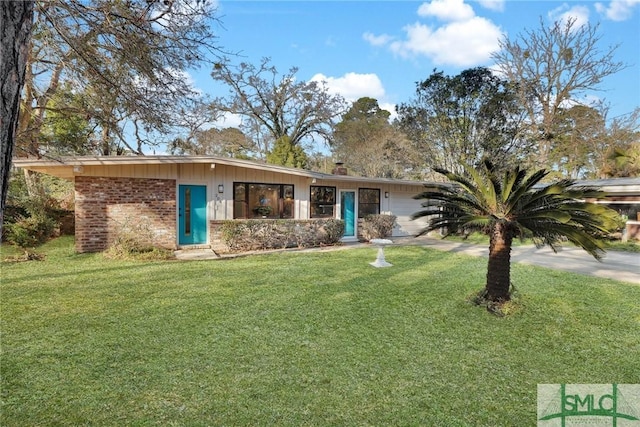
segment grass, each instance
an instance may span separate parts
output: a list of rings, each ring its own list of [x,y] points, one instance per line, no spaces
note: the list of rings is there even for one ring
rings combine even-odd
[[[96,426],[253,425],[313,426],[324,425],[535,426],[537,383],[638,383],[639,366],[640,286],[515,264],[511,276],[520,294],[519,309],[510,317],[498,318],[466,302],[483,284],[487,260],[414,247],[389,247],[384,251],[393,268],[375,269],[367,264],[375,259],[375,248],[306,253],[292,252],[268,254],[221,261],[163,262],[105,260],[102,255],[74,255],[71,239],[62,238],[45,245],[46,261],[2,264],[1,303],[2,356],[2,426],[92,425]]]

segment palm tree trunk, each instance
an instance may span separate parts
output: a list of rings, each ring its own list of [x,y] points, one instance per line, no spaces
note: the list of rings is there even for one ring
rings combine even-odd
[[[490,237],[490,244],[488,266],[486,285],[487,298],[492,301],[497,302],[509,301],[510,297],[509,293],[510,285],[510,255],[513,236],[506,224],[499,222],[493,228]]]

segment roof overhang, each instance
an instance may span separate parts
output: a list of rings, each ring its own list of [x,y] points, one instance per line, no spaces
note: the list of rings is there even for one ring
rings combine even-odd
[[[640,195],[640,178],[609,178],[607,179],[586,180],[576,181],[575,186],[594,187],[611,195]]]
[[[102,156],[80,157],[64,157],[57,159],[39,159],[19,158],[13,159],[13,166],[66,179],[72,179],[76,175],[82,173],[82,168],[86,166],[102,166],[149,165],[186,164],[200,164],[221,165],[279,173],[310,178],[319,182],[325,180],[344,182],[360,182],[376,184],[395,184],[417,186],[424,186],[428,182],[382,178],[371,178],[342,175],[330,174],[245,160],[212,156],[177,156],[154,155],[150,156]]]

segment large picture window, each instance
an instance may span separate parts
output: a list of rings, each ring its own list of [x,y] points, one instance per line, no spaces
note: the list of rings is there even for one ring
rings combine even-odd
[[[271,219],[288,218],[294,218],[294,185],[274,184],[248,183],[234,183],[234,207],[233,212],[234,218],[267,218]]]
[[[336,194],[336,187],[320,186],[311,186],[310,189],[310,218],[333,218],[335,214]]]
[[[374,215],[380,213],[380,189],[360,188],[358,191],[358,217],[363,218],[369,215]]]

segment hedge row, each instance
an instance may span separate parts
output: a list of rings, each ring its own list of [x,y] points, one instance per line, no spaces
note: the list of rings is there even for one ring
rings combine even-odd
[[[378,214],[376,215],[368,215],[363,219],[361,233],[363,238],[368,241],[375,239],[387,238],[391,236],[394,226],[395,226],[397,217],[394,215]]]
[[[296,247],[303,248],[337,244],[342,237],[344,230],[344,221],[335,219],[320,219],[316,220],[270,220],[224,221],[221,225],[221,238],[230,251],[237,252],[256,250],[274,249]]]

